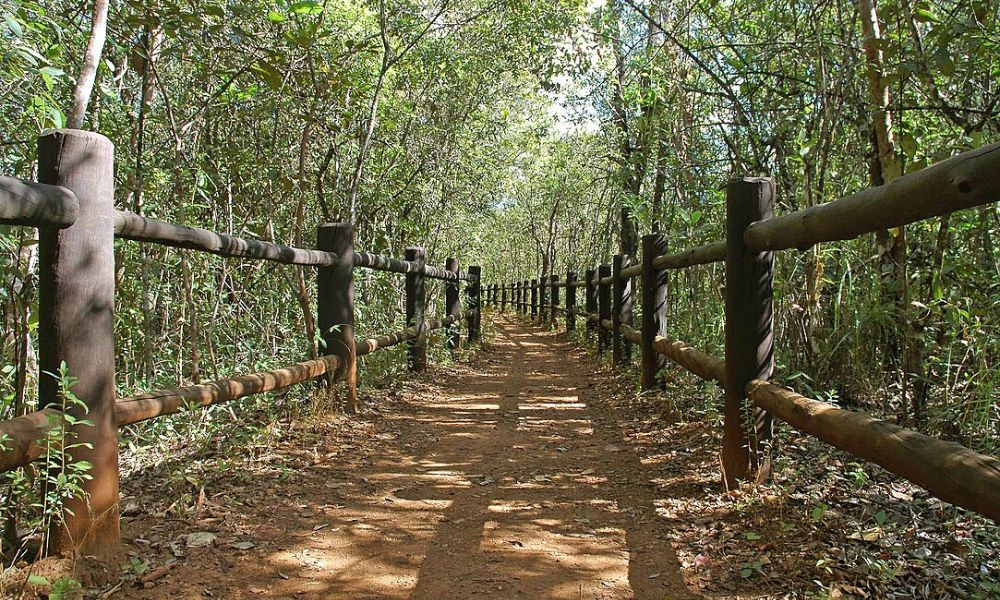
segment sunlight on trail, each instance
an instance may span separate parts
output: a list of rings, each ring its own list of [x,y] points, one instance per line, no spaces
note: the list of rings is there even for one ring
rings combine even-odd
[[[627,483],[629,465],[638,466],[638,460],[619,450],[617,438],[596,429],[580,369],[552,347],[559,342],[550,333],[541,335],[504,324],[501,339],[476,367],[444,379],[442,386],[417,381],[403,411],[389,415],[390,440],[346,465],[322,466],[304,476],[289,497],[276,499],[267,522],[250,524],[256,539],[274,540],[235,566],[248,583],[242,590],[226,590],[225,598],[283,597],[310,598],[408,598],[434,600],[450,598],[603,599],[692,597],[680,581],[679,567],[670,549],[659,541],[654,504],[642,487]],[[199,598],[201,587],[195,577],[189,586],[166,587],[148,598]]]

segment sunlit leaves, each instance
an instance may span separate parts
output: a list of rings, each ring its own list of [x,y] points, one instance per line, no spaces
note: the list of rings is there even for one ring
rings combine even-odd
[[[299,0],[291,4],[290,9],[291,12],[298,15],[315,15],[323,12],[323,6],[316,0]]]

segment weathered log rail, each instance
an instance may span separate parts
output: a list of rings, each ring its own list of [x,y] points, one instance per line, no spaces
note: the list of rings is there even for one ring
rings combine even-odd
[[[48,531],[51,552],[114,555],[120,544],[118,480],[118,428],[196,407],[205,407],[325,377],[328,386],[342,380],[347,385],[346,410],[357,411],[356,360],[361,357],[405,342],[409,349],[411,371],[425,369],[427,333],[447,327],[446,347],[453,350],[459,343],[457,323],[466,322],[468,344],[477,343],[480,333],[480,267],[459,271],[459,260],[450,257],[445,268],[427,264],[423,247],[408,248],[405,260],[355,250],[352,224],[322,224],[317,231],[317,248],[299,248],[168,222],[114,209],[113,144],[102,135],[74,130],[56,130],[39,137],[39,183],[0,176],[0,223],[39,227],[39,370],[55,373],[64,362],[69,376],[77,380],[72,392],[86,404],[88,425],[69,426],[75,443],[70,461],[87,460],[93,465],[83,486],[83,496],[69,500],[63,519]],[[317,267],[317,321],[322,342],[322,356],[277,369],[190,386],[150,392],[116,400],[114,390],[114,238],[198,251],[234,258],[265,260],[284,264]],[[354,271],[359,268],[406,274],[407,327],[401,331],[363,340],[355,340]],[[40,457],[58,432],[69,422],[59,408],[59,391],[53,378],[39,377],[39,411],[0,422],[0,473],[21,467]],[[445,280],[446,311],[441,319],[431,319],[426,313],[426,283],[425,278]],[[464,310],[459,296],[459,284],[466,281]]]
[[[702,378],[719,383],[724,389],[724,431],[721,458],[727,488],[754,477],[768,459],[760,443],[770,435],[772,417],[922,486],[937,497],[1000,522],[1000,460],[886,422],[859,411],[844,410],[769,383],[773,365],[773,251],[809,247],[819,243],[852,239],[866,233],[901,226],[1000,200],[1000,143],[966,152],[886,185],[868,189],[840,199],[773,218],[774,182],[766,178],[734,179],[727,186],[726,239],[672,253],[666,252],[666,236],[658,234],[643,236],[641,260],[619,255],[579,277],[570,270],[565,286],[585,287],[585,308],[578,309],[575,296],[568,295],[561,313],[568,318],[585,317],[588,333],[597,333],[597,351],[601,356],[610,349],[614,366],[631,365],[631,344],[641,347],[641,389],[653,390],[664,357]],[[725,358],[716,358],[667,336],[665,271],[721,262],[725,264]],[[541,278],[498,285],[503,292],[499,306],[533,318],[542,310],[536,298],[560,286]],[[631,280],[640,281],[642,317],[639,331],[633,328]]]

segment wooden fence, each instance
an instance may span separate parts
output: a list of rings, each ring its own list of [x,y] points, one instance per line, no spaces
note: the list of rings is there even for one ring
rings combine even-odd
[[[0,223],[39,227],[39,368],[42,373],[57,373],[63,362],[76,382],[71,391],[87,405],[86,418],[93,425],[73,425],[71,460],[91,462],[90,479],[83,482],[83,496],[69,500],[62,520],[48,531],[50,551],[62,554],[77,551],[104,556],[116,552],[120,542],[119,515],[118,427],[180,411],[192,405],[206,406],[278,389],[325,376],[328,383],[345,380],[348,410],[357,410],[355,370],[358,357],[406,342],[410,370],[421,371],[426,367],[426,337],[431,330],[447,328],[446,345],[454,349],[459,342],[456,324],[466,320],[468,343],[477,343],[480,333],[480,267],[472,266],[460,272],[458,259],[449,258],[444,268],[428,265],[423,247],[407,248],[405,260],[356,251],[352,224],[323,224],[317,230],[317,249],[294,248],[151,219],[114,208],[114,159],[112,142],[98,134],[74,130],[56,130],[39,138],[39,183],[0,176]],[[115,299],[114,244],[115,237],[234,257],[267,260],[287,264],[317,267],[317,318],[324,356],[275,370],[123,398],[115,399],[113,308]],[[405,274],[406,330],[355,342],[354,269],[358,267]],[[39,375],[39,411],[0,422],[0,472],[22,467],[41,456],[53,423],[62,423],[59,382],[53,377]],[[439,320],[426,316],[426,279],[445,280],[445,315]],[[458,285],[466,281],[466,307],[462,309]]]
[[[770,436],[772,416],[845,451],[872,462],[927,489],[936,497],[1000,521],[1000,459],[888,423],[858,411],[844,410],[769,383],[773,368],[773,309],[774,251],[796,248],[802,250],[821,242],[851,239],[867,233],[900,226],[1000,200],[1000,144],[993,144],[952,158],[879,187],[869,189],[835,201],[773,217],[775,186],[769,178],[732,179],[727,186],[726,240],[667,254],[665,234],[643,236],[639,262],[619,254],[611,263],[587,270],[582,281],[571,271],[565,281],[533,279],[487,286],[489,303],[550,324],[560,309],[565,315],[567,331],[575,329],[577,316],[586,319],[587,332],[597,332],[597,350],[603,355],[610,347],[614,366],[630,365],[633,344],[639,346],[642,390],[651,390],[666,357],[702,378],[724,385],[724,429],[720,462],[727,488],[756,475],[769,459],[761,445]],[[725,261],[725,356],[723,361],[668,337],[665,271]],[[639,329],[633,329],[633,280],[640,282],[642,314]],[[575,289],[584,288],[584,308],[577,308]],[[558,306],[558,289],[565,288],[565,306]]]

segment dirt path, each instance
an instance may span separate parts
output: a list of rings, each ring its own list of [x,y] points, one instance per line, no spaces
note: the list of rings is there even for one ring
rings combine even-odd
[[[447,376],[414,383],[397,410],[379,424],[378,442],[346,462],[322,460],[328,447],[313,448],[313,467],[285,482],[258,482],[258,492],[247,491],[249,506],[217,511],[186,531],[214,533],[217,537],[205,547],[184,548],[179,537],[171,545],[141,538],[134,543],[185,554],[151,589],[127,591],[127,597],[158,599],[199,598],[529,598],[627,598],[674,599],[691,597],[654,506],[637,458],[619,438],[612,419],[601,410],[588,359],[560,336],[508,322],[498,322],[492,349],[471,367],[448,368]],[[140,518],[128,525],[133,536],[146,535],[152,521]]]

